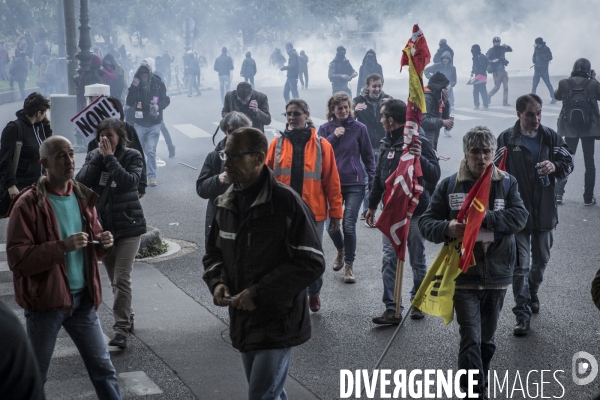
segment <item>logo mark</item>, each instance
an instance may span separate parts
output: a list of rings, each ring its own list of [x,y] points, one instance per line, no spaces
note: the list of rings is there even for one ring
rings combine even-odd
[[[594,356],[584,351],[579,351],[573,355],[572,362],[572,375],[574,383],[578,385],[586,385],[590,383],[595,379],[598,374],[598,363]],[[589,373],[586,377],[585,375]],[[580,376],[585,376],[581,378]]]

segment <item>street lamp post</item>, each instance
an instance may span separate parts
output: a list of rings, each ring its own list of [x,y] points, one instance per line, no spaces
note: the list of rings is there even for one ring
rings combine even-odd
[[[89,70],[93,54],[90,50],[92,46],[90,34],[91,26],[90,28],[89,23],[88,0],[80,0],[80,26],[79,28],[80,32],[79,45],[80,51],[76,55],[76,57],[79,61],[79,68],[77,71],[80,75],[85,71]]]

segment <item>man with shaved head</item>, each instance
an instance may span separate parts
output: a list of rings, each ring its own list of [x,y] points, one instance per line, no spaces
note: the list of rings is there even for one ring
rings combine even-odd
[[[45,382],[59,330],[63,326],[76,345],[82,357],[99,399],[121,399],[120,391],[115,369],[112,364],[99,320],[96,312],[101,302],[101,282],[98,261],[113,244],[113,237],[109,231],[103,232],[97,217],[95,206],[98,200],[98,195],[73,179],[75,167],[74,149],[65,137],[51,136],[40,145],[40,162],[47,172],[36,183],[20,192],[11,206],[7,231],[7,252],[8,264],[14,276],[15,300],[25,311],[27,333],[33,349],[42,377]]]

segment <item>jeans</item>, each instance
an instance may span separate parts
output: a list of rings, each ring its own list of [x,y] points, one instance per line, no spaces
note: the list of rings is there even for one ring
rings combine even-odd
[[[18,80],[17,82],[18,84],[20,93],[22,98],[20,99],[23,100],[26,98],[25,89],[25,81],[23,80]],[[15,81],[11,76],[9,84],[11,90],[13,90],[14,81]]]
[[[531,93],[535,94],[538,85],[541,78],[546,85],[549,91],[551,99],[555,101],[554,94],[554,90],[549,78],[548,66],[547,65],[543,67],[534,67],[534,73]]]
[[[247,82],[251,82],[250,83],[254,89],[255,87],[254,80],[254,76],[250,76],[252,77],[244,77],[244,80],[247,84]]]
[[[344,86],[346,87],[332,87],[332,94],[334,94],[340,92],[346,92],[352,100],[352,91],[348,85]]]
[[[363,201],[362,213],[364,217],[365,216],[368,209],[369,201],[370,191],[368,188],[368,177],[365,166],[364,165],[361,159],[361,164],[365,173],[365,195]],[[377,166],[379,162],[379,159],[380,153],[379,149],[373,149],[374,154],[375,158],[375,165]]]
[[[489,99],[487,93],[486,85],[485,83],[482,83],[478,84],[474,84],[473,87],[473,95],[475,108],[480,106],[479,95],[481,95],[482,102],[484,107],[488,107],[489,103]]]
[[[311,298],[318,297],[320,293],[323,283],[323,276],[321,275],[312,283],[311,283],[307,289],[308,296]],[[317,232],[322,245],[323,239],[323,232],[325,224],[325,221],[316,222]]]
[[[0,80],[9,80],[9,78],[8,74],[6,70],[6,64],[5,60],[0,60]]]
[[[492,99],[491,98],[499,89],[502,83],[503,89],[503,104],[507,104],[508,100],[508,75],[505,69],[502,71],[494,72],[493,75],[494,83],[494,87],[488,94],[488,98]]]
[[[73,295],[73,306],[71,310],[46,311],[25,311],[27,333],[35,355],[43,381],[46,381],[51,358],[55,347],[57,336],[62,325],[77,347],[85,365],[97,395],[101,399],[121,399],[116,371],[111,361],[107,346],[104,340],[103,332],[97,314],[94,310],[93,301],[86,289]]]
[[[307,71],[303,71],[299,73],[299,79],[301,84],[303,88],[307,89],[308,87],[308,73]]]
[[[241,353],[242,361],[249,386],[248,393],[248,400],[288,400],[284,387],[290,363],[292,348],[273,349],[257,350]]]
[[[160,134],[161,124],[158,124],[147,127],[136,124],[134,126],[137,132],[146,157],[147,175],[148,179],[156,179],[156,150]]]
[[[201,95],[201,92],[198,85],[198,75],[194,74],[193,74],[189,76],[188,95],[188,97],[192,97],[192,93],[195,89],[197,95]]]
[[[590,201],[594,195],[594,191],[596,174],[594,158],[595,146],[595,138],[575,138],[565,137],[565,142],[574,155],[578,149],[579,140],[581,140],[583,151],[585,169],[584,180],[584,193],[583,195],[584,201]],[[555,189],[555,193],[558,195],[563,195],[565,191],[565,187],[569,178],[567,178],[557,181]]]
[[[354,185],[352,186],[341,186],[341,193],[344,206],[344,211],[342,225],[343,226],[334,233],[329,233],[329,220],[326,225],[327,231],[335,246],[338,250],[344,248],[345,252],[344,262],[349,263],[353,263],[355,259],[355,254],[357,242],[356,227],[359,212],[365,193],[365,186],[361,185]]]
[[[286,103],[290,100],[289,94],[291,90],[292,98],[299,98],[298,90],[297,85],[298,79],[296,78],[290,78],[288,77],[285,83],[283,91],[284,98]]]
[[[515,238],[517,251],[517,260],[513,276],[513,293],[516,304],[512,311],[515,314],[517,321],[529,321],[532,313],[529,304],[532,295],[536,295],[543,280],[543,276],[550,257],[550,252],[553,242],[553,230],[541,232],[530,232],[522,231],[515,234]]]
[[[454,103],[455,99],[453,89],[453,87],[450,87],[449,92],[449,96],[450,110],[451,113],[454,108]]]
[[[133,265],[140,246],[141,236],[136,236],[122,239],[115,243],[111,252],[102,260],[105,267],[111,283],[112,290],[114,297],[112,310],[115,323],[114,322],[113,328],[115,332],[127,337],[133,323],[134,317],[132,306],[131,274],[133,269]]]
[[[410,300],[412,301],[422,282],[427,272],[427,268],[424,243],[424,239],[421,235],[418,226],[418,222],[421,216],[414,216],[411,218],[407,242],[407,248],[409,256],[409,261],[412,269],[413,277],[413,286],[410,292]],[[387,310],[396,310],[396,304],[394,301],[394,290],[396,277],[397,261],[397,256],[391,242],[386,236],[382,234],[383,254],[382,268],[383,292],[382,300]],[[401,304],[400,313],[404,308]]]
[[[487,372],[490,368],[491,361],[496,349],[494,338],[500,313],[503,306],[506,289],[486,289],[482,290],[456,289],[454,296],[454,306],[456,313],[456,320],[459,325],[460,341],[458,359],[458,369],[472,369],[479,370],[478,381],[478,387],[474,388],[475,393],[484,393],[487,385]],[[460,378],[461,390],[466,391],[468,386],[468,377],[464,375]]]
[[[228,75],[219,75],[220,92],[222,105],[224,102],[224,98],[226,93],[229,92],[230,88],[230,76]]]

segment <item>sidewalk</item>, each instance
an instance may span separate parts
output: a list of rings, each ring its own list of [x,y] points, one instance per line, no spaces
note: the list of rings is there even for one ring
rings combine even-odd
[[[170,392],[172,380],[159,381],[148,378],[153,376],[146,364],[143,346],[135,346],[138,339],[175,377],[179,379],[197,399],[243,399],[247,397],[247,383],[239,353],[230,345],[228,326],[176,286],[151,264],[136,263],[132,276],[133,305],[135,312],[135,332],[129,341],[131,345],[123,351],[110,352],[120,377],[124,398],[134,398],[144,394],[155,394],[162,398],[191,398],[189,392],[187,396],[175,389],[177,394]],[[81,365],[75,373],[77,366],[71,364],[65,368],[73,369],[73,373],[60,373],[70,378],[57,382],[54,378],[57,374],[50,374],[46,387],[48,398],[89,398],[93,388],[88,378],[82,376]],[[6,301],[9,296],[14,294],[12,286],[12,275],[4,261],[6,257],[5,244],[0,244],[0,301]],[[288,376],[286,391],[291,399],[311,400],[317,398],[293,378]],[[69,355],[74,359],[79,357],[73,344],[68,337],[61,337],[57,343],[53,359]],[[101,266],[103,285],[103,301],[109,310],[113,299],[105,270]],[[103,306],[103,326],[106,336],[110,336],[110,313]],[[143,371],[131,372],[132,363],[144,365]],[[15,310],[19,315],[23,323],[22,310]],[[120,365],[127,365],[128,371],[121,370]],[[136,347],[134,360],[129,355]],[[51,372],[58,367],[51,364]],[[76,374],[80,379],[71,379]]]

